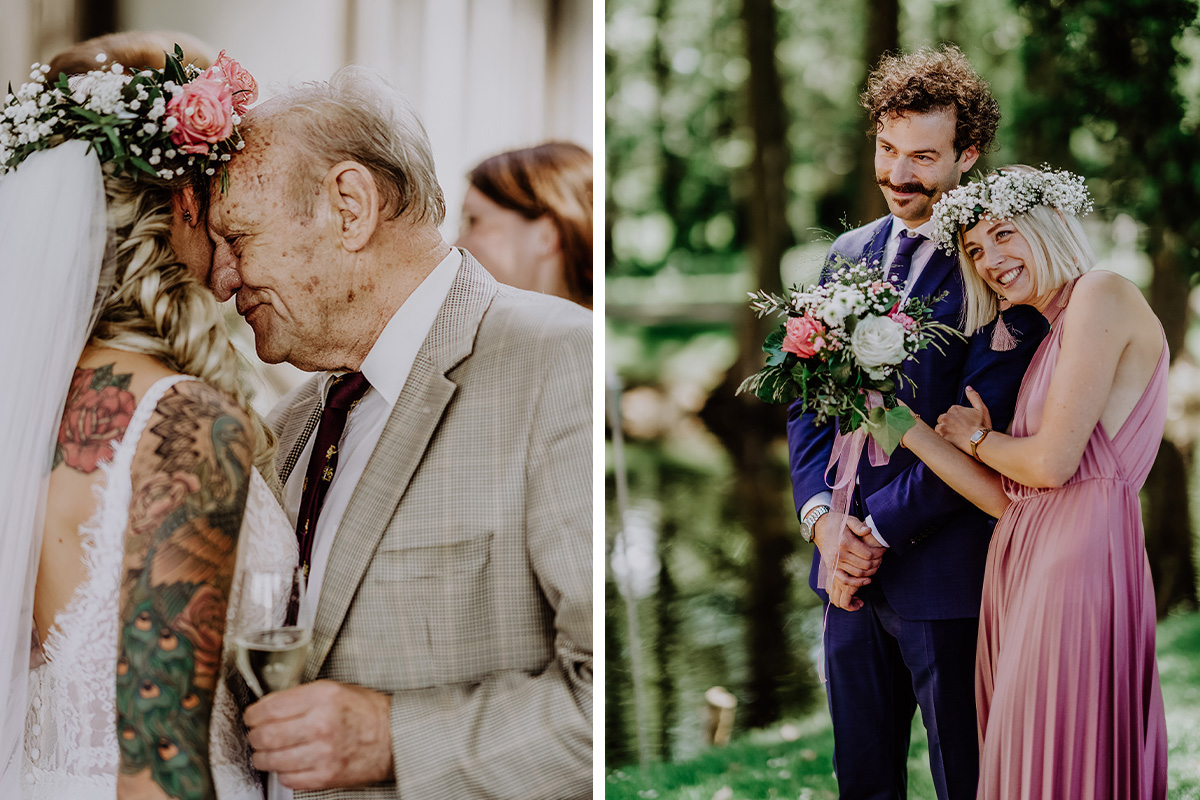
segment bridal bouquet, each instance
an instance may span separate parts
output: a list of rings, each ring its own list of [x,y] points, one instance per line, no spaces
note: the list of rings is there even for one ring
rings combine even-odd
[[[768,335],[762,349],[768,354],[766,366],[741,384],[737,393],[748,392],[769,403],[788,403],[799,399],[805,412],[815,413],[818,425],[836,416],[843,437],[864,428],[889,456],[914,421],[909,409],[897,405],[896,389],[910,380],[898,367],[930,345],[937,347],[951,337],[965,338],[958,330],[932,319],[931,306],[943,297],[901,300],[900,288],[883,279],[882,268],[835,257],[828,282],[803,289],[793,288],[786,298],[760,291],[750,294],[752,308],[760,318],[771,313],[786,317],[786,323]]]

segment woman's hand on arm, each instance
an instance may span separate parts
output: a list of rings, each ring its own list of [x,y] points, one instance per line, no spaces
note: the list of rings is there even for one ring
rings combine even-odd
[[[1088,441],[1109,404],[1120,359],[1137,333],[1135,329],[1153,315],[1135,287],[1119,275],[1103,272],[1088,273],[1077,281],[1064,317],[1060,352],[1050,381],[1037,433],[1017,438],[993,432],[977,447],[978,456],[987,464],[1020,484],[1038,488],[1063,486],[1077,471]],[[1145,328],[1145,336],[1160,337],[1157,327]],[[961,429],[954,435],[961,439]]]

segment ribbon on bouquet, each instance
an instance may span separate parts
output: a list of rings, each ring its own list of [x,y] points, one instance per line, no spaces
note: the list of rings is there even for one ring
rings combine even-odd
[[[839,542],[846,525],[863,449],[867,447],[871,465],[878,467],[889,463],[889,456],[872,436],[868,443],[869,431],[865,423],[848,435],[843,435],[840,430],[836,434],[826,474],[837,465],[834,482],[828,486],[834,491],[829,515],[836,542]],[[818,586],[829,593],[832,583],[832,578],[840,563],[840,546],[831,566],[822,553],[818,574]],[[869,415],[870,410],[883,405],[883,399],[880,391],[867,391],[866,408]],[[827,603],[822,624],[822,641],[824,641],[830,604]],[[822,658],[819,671],[821,680],[827,682]]]
[[[849,509],[857,478],[859,465],[863,449],[867,447],[871,465],[877,467],[889,463],[889,456],[869,433],[868,427],[864,424],[848,435],[843,435],[839,430],[835,437],[826,474],[837,465],[834,482],[829,485],[833,492],[830,514],[830,522],[839,540],[849,515]],[[817,584],[828,592],[831,578],[838,565],[837,557],[831,567],[822,557]],[[866,393],[866,412],[883,405],[881,392],[871,390]]]

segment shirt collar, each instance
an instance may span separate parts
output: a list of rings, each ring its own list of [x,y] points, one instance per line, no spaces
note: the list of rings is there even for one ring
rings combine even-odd
[[[387,402],[390,407],[394,406],[406,382],[417,354],[431,329],[463,262],[461,250],[452,247],[449,254],[433,269],[393,315],[373,345],[360,367],[372,390],[377,391]],[[330,382],[345,371],[328,371],[321,374],[319,386],[322,399],[326,396]]]
[[[901,219],[893,215],[892,220],[892,227],[889,237],[889,241],[894,241],[897,237],[900,231],[907,231],[918,234],[923,235],[928,239],[932,239],[933,227],[933,223],[932,218],[927,220],[916,228],[911,228]]]

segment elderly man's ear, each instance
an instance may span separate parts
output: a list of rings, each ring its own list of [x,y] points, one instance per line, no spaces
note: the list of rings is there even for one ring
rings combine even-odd
[[[358,252],[369,242],[379,221],[379,194],[373,176],[364,165],[352,161],[343,161],[331,167],[326,176],[325,184],[334,214],[334,219],[339,226],[338,234],[342,245],[347,251]]]

